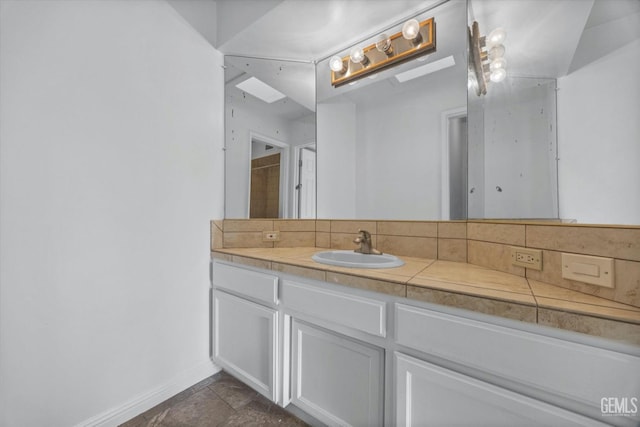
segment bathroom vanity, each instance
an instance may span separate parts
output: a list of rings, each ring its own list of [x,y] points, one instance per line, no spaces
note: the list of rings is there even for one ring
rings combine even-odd
[[[213,360],[220,366],[280,406],[300,409],[324,424],[361,426],[480,425],[576,425],[637,425],[639,418],[634,409],[640,395],[640,383],[636,380],[640,367],[640,351],[638,347],[512,319],[419,301],[398,291],[390,277],[387,289],[384,280],[375,281],[377,288],[331,283],[329,272],[344,272],[348,269],[317,264],[309,259],[313,248],[298,250],[298,260],[287,265],[282,252],[275,249],[214,251],[211,266],[213,293]],[[607,398],[623,404],[628,416],[610,413]],[[465,268],[465,263],[449,263],[448,268]],[[348,275],[356,278],[361,270],[351,270]]]

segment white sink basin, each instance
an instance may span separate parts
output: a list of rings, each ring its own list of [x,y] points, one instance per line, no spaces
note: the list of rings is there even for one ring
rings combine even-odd
[[[320,263],[344,267],[359,268],[380,269],[398,267],[404,265],[404,261],[395,256],[388,254],[377,255],[356,253],[352,250],[335,250],[331,251],[319,252],[312,256],[313,260]]]

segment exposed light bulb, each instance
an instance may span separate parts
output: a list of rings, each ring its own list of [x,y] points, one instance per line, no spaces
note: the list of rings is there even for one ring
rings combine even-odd
[[[418,20],[414,18],[409,20],[405,22],[402,28],[402,34],[404,38],[411,41],[415,41],[419,36],[420,24]]]
[[[499,44],[494,46],[489,50],[488,55],[489,59],[492,60],[503,57],[505,52],[505,48],[503,45]]]
[[[504,57],[500,57],[495,59],[490,63],[490,70],[493,71],[497,69],[505,69],[507,64],[507,62],[505,58]]]
[[[351,61],[356,64],[358,64],[362,63],[363,66],[366,66],[368,62],[362,48],[358,47],[355,47],[351,49],[350,54]]]
[[[379,35],[375,44],[377,50],[388,55],[392,55],[393,51],[391,43],[391,39],[389,37],[386,33],[383,33]]]
[[[490,80],[497,83],[502,81],[506,78],[507,74],[506,70],[503,68],[497,68],[490,73]]]
[[[341,57],[340,57],[336,55],[336,56],[331,57],[329,61],[329,66],[331,70],[335,72],[339,72],[343,71],[345,67]]]
[[[485,38],[487,46],[493,46],[497,45],[502,44],[506,37],[506,32],[503,28],[499,27],[491,31],[487,37]]]

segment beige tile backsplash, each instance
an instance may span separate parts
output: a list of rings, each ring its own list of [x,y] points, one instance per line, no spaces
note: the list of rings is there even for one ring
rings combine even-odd
[[[512,224],[468,223],[467,226],[467,238],[471,240],[481,241],[505,244],[519,246],[525,246],[525,226]]]
[[[401,235],[378,235],[376,248],[384,253],[389,253],[400,256],[408,256],[432,259],[436,259],[438,253],[437,242],[437,238],[433,237],[412,237]]]
[[[398,255],[469,263],[516,275],[537,281],[634,306],[640,308],[640,227],[566,225],[562,224],[519,224],[482,221],[395,221],[353,220],[315,220],[253,219],[249,220],[215,220],[211,222],[211,249],[253,247],[259,248],[286,247],[311,247],[341,249],[352,249],[357,246],[353,242],[360,228],[371,232],[374,247],[382,251]],[[610,289],[563,279],[561,272],[561,252],[610,257],[615,259],[615,287]],[[511,266],[510,246],[532,247],[543,250],[543,270],[539,271]],[[280,231],[280,241],[274,242],[262,242],[262,231]]]
[[[438,238],[463,239],[467,238],[467,222],[457,222],[453,221],[451,222],[438,222]]]
[[[466,239],[437,238],[438,245],[437,250],[438,259],[466,263],[467,261],[467,243]]]
[[[438,224],[434,222],[423,222],[401,221],[379,221],[377,224],[377,234],[382,235],[397,236],[420,237],[438,237]]]
[[[510,248],[512,246],[497,243],[481,241],[468,240],[468,256],[467,254],[468,263],[482,266],[509,273],[525,277],[525,268],[511,265]]]
[[[640,228],[617,228],[574,226],[545,226],[527,225],[526,243],[528,247],[599,256],[636,261],[640,261]]]

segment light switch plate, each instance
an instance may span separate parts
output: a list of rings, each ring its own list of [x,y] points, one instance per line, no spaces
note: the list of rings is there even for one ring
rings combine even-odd
[[[533,249],[520,247],[511,247],[511,261],[512,265],[528,268],[536,270],[542,270],[542,251],[537,249]]]
[[[562,277],[568,279],[581,282],[609,288],[614,288],[614,259],[608,258],[562,253]]]

